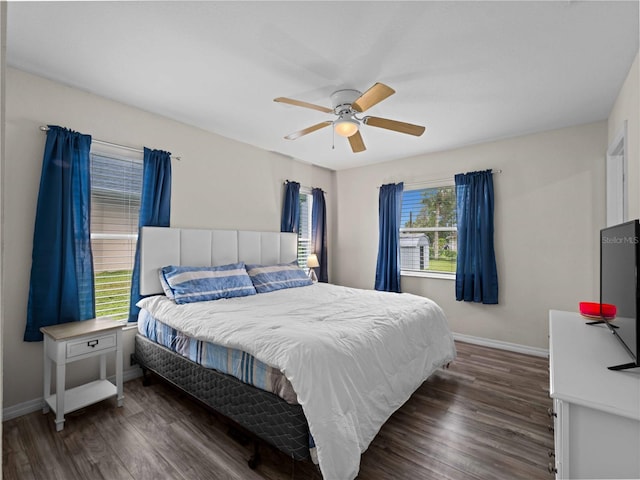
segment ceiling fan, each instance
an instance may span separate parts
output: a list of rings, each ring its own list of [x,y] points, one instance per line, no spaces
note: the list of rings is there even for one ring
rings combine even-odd
[[[360,125],[368,125],[416,136],[420,136],[425,131],[425,127],[383,118],[370,116],[358,117],[358,114],[362,113],[395,93],[393,89],[381,83],[376,83],[364,93],[353,89],[344,89],[333,92],[330,97],[333,107],[332,109],[298,100],[282,97],[275,98],[274,101],[316,110],[327,113],[332,113],[339,118],[332,121],[328,120],[290,134],[283,138],[293,140],[333,124],[335,133],[348,138],[352,151],[356,153],[366,150],[360,131]]]

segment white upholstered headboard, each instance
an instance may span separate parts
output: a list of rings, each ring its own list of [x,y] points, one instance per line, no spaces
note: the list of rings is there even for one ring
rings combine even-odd
[[[243,231],[237,230],[211,230],[162,227],[142,227],[140,249],[140,294],[146,295],[163,293],[158,276],[158,269],[168,265],[201,266],[213,266],[239,262],[269,265],[294,262],[297,258],[297,233]]]

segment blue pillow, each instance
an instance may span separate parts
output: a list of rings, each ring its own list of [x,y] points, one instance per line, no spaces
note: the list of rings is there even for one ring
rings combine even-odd
[[[180,304],[252,295],[257,294],[251,280],[246,271],[244,262],[213,267],[167,266],[162,268],[162,274],[174,297],[175,303]]]
[[[277,290],[289,288],[293,288],[311,285],[312,281],[301,268],[294,264],[280,264],[272,266],[252,265],[247,265],[246,268],[255,288],[258,293],[265,293]]]
[[[174,300],[174,296],[173,292],[171,288],[167,282],[162,268],[158,269],[160,283],[165,294],[169,299]]]

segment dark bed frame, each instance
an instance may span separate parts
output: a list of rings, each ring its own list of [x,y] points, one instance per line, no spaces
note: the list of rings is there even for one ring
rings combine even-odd
[[[145,377],[144,383],[147,384],[147,372],[150,371],[179,389],[237,424],[252,435],[273,446],[295,460],[304,460],[309,458],[309,428],[301,406],[290,404],[276,395],[244,383],[234,377],[222,373],[216,370],[206,368],[148,339],[140,334],[135,335],[135,358],[143,370]],[[249,465],[253,470],[260,461],[258,442],[254,442],[255,448],[253,456],[249,460]]]

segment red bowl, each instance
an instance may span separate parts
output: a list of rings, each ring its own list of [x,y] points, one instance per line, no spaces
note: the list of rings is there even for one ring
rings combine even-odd
[[[615,318],[617,311],[616,306],[611,304],[602,304],[594,302],[579,302],[579,308],[580,314],[585,317],[592,319],[599,319],[603,317],[604,319],[611,320]]]

